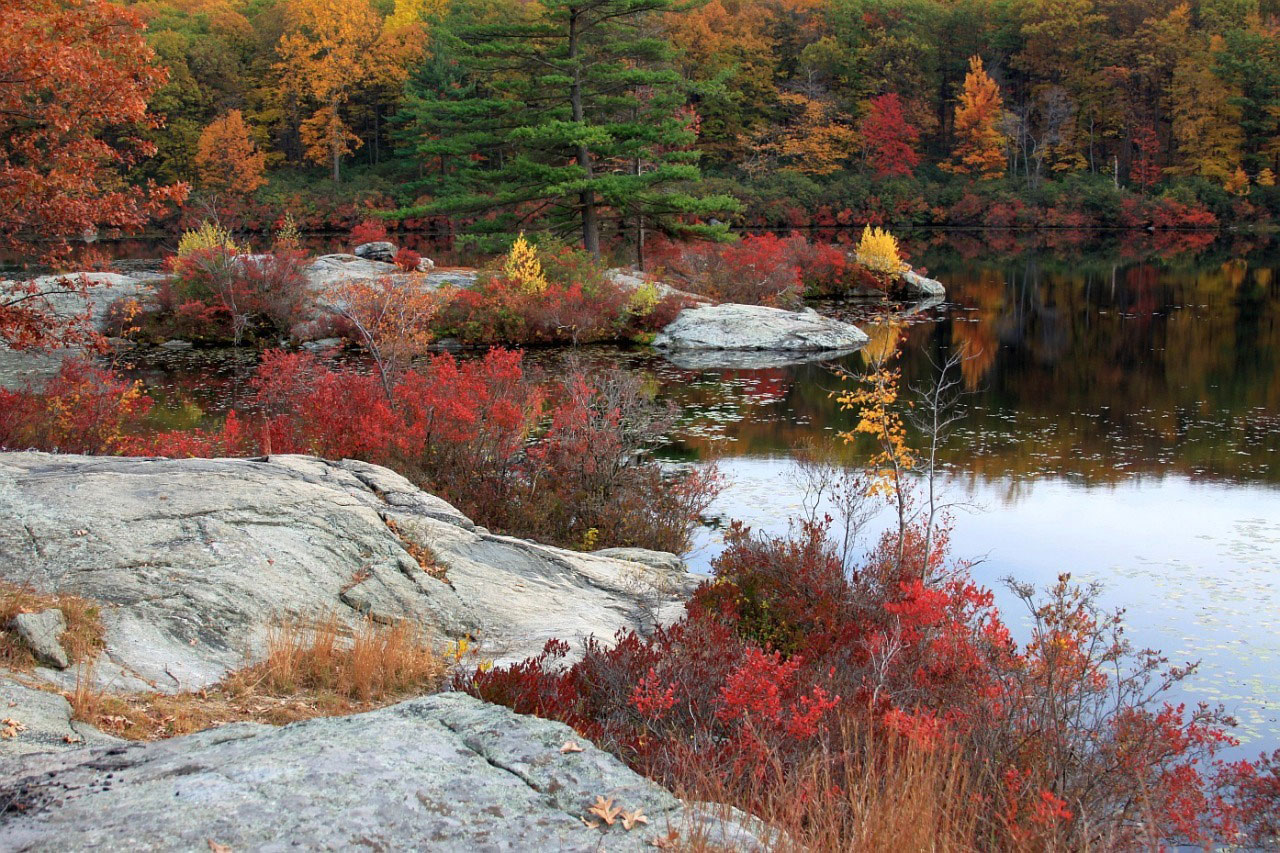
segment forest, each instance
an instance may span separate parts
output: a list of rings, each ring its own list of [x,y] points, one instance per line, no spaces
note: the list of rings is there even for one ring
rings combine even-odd
[[[516,230],[570,233],[594,253],[652,230],[712,233],[719,224],[773,227],[875,223],[1053,227],[1197,228],[1267,222],[1280,212],[1280,26],[1271,0],[1028,0],[769,0],[530,2],[511,0],[169,0],[110,5],[24,0],[6,10],[4,73],[16,82],[54,45],[68,58],[96,54],[60,82],[82,88],[86,103],[68,110],[55,95],[8,92],[23,108],[4,112],[7,176],[0,184],[10,228],[57,236],[97,224],[191,226],[215,211],[239,228],[269,232],[287,211],[303,230],[349,230],[375,210],[400,227],[469,235],[481,248],[504,248]],[[93,175],[67,163],[22,166],[65,119],[57,133],[100,146]],[[94,223],[82,202],[62,208],[43,194],[85,179],[102,189],[117,182]],[[53,35],[49,24],[69,14],[82,24]],[[111,28],[112,50],[94,53],[104,37],[92,20]],[[157,203],[189,190],[181,211]],[[94,89],[118,95],[100,106]]]

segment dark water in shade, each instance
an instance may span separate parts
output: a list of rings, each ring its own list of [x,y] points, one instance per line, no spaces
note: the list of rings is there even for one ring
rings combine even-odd
[[[1203,661],[1177,698],[1221,702],[1238,717],[1247,752],[1280,747],[1280,244],[1268,237],[1213,238],[1199,235],[1091,239],[1055,234],[1027,247],[1008,234],[934,234],[907,240],[912,260],[948,285],[948,303],[915,315],[908,329],[902,363],[906,382],[927,380],[934,362],[963,345],[972,356],[963,366],[963,418],[943,455],[946,499],[967,505],[955,511],[952,554],[975,562],[975,577],[993,588],[1014,629],[1026,622],[999,580],[1009,575],[1044,587],[1063,572],[1102,584],[1104,604],[1125,608],[1128,632],[1137,645],[1162,649],[1173,662]],[[840,383],[821,365],[762,370],[681,370],[646,351],[590,349],[580,357],[644,372],[659,393],[681,405],[684,417],[665,455],[686,460],[717,458],[730,483],[711,514],[781,533],[800,504],[789,451],[803,440],[834,444],[854,420],[828,397]],[[233,365],[223,355],[196,351],[139,367],[138,372],[164,401],[159,415],[173,426],[191,425],[224,408],[242,386],[253,357]],[[721,545],[716,528],[701,530],[690,563],[705,571]],[[873,346],[883,346],[884,332],[856,306],[826,305],[818,310],[847,316],[868,328]],[[543,352],[530,357],[554,370],[562,355]],[[864,448],[841,446],[848,464],[859,464]]]

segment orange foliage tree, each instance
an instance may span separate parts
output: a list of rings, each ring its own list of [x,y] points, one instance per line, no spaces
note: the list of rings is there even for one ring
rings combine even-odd
[[[341,285],[331,310],[349,322],[355,329],[375,363],[386,395],[391,398],[396,378],[408,369],[414,358],[424,355],[434,336],[431,324],[441,306],[440,296],[423,282],[385,278],[376,280],[352,280]]]
[[[154,54],[143,39],[141,20],[135,12],[98,0],[6,0],[0,13],[0,251],[21,256],[36,252],[35,240],[45,241],[39,251],[47,261],[67,255],[69,239],[103,226],[126,229],[139,228],[167,202],[183,197],[186,187],[130,186],[121,174],[153,151],[153,146],[141,138],[144,131],[158,127],[161,121],[147,110],[147,101],[166,80],[166,71],[154,64]],[[15,303],[0,289],[0,329],[14,322],[12,312],[29,309],[30,302]]]
[[[954,122],[956,141],[951,162],[940,164],[940,168],[958,174],[972,174],[984,179],[996,178],[1004,173],[1006,137],[998,127],[1002,117],[1003,102],[998,85],[985,71],[980,57],[974,55],[970,60]]]
[[[810,175],[825,175],[838,171],[843,163],[857,151],[858,135],[855,129],[844,123],[831,103],[796,92],[781,93],[778,100],[794,116],[789,126],[782,130],[778,138],[765,146],[779,156],[791,162],[796,170]]]
[[[380,36],[382,23],[368,0],[291,0],[288,6],[289,31],[281,38],[277,51],[280,60],[277,66],[287,88],[319,104],[319,108],[302,127],[308,158],[318,163],[330,162],[333,181],[340,181],[340,158],[362,144],[342,119],[340,109],[349,99],[354,88],[368,80],[375,72],[373,48]]]
[[[238,195],[247,195],[265,184],[265,154],[259,151],[251,138],[247,127],[239,110],[232,110],[211,122],[201,134],[195,160],[201,183],[208,188],[222,190]]]

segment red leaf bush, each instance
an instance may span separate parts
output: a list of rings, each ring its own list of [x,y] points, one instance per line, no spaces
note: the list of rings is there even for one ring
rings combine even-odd
[[[328,365],[311,353],[266,352],[254,377],[248,417],[231,412],[220,430],[152,432],[143,419],[152,403],[135,384],[82,362],[68,362],[57,378],[42,390],[0,391],[0,448],[107,454],[194,456],[308,453],[330,458],[354,458],[393,467],[491,529],[570,547],[634,546],[684,552],[692,527],[719,487],[714,470],[667,473],[644,454],[671,426],[673,411],[653,404],[636,378],[619,372],[586,373],[575,369],[558,382],[540,383],[526,375],[519,352],[495,349],[482,358],[462,360],[442,354],[399,376],[390,396],[377,377]]]
[[[275,337],[287,333],[306,318],[309,297],[303,272],[306,255],[300,251],[283,250],[257,255],[240,255],[222,248],[205,248],[168,260],[173,279],[165,282],[158,291],[159,315],[150,317],[151,326],[143,333],[153,337],[179,336],[200,340],[238,342],[248,335]]]
[[[526,289],[497,268],[483,271],[473,287],[453,291],[441,315],[441,332],[470,343],[515,345],[570,344],[632,340],[654,333],[670,322],[685,304],[679,298],[633,292],[605,276],[602,265],[585,252],[567,248],[537,252],[547,280],[545,290]]]
[[[845,251],[829,243],[811,242],[799,234],[784,238],[772,233],[745,236],[735,243],[678,242],[659,236],[648,243],[647,252],[659,277],[667,277],[682,288],[718,301],[795,308],[804,296],[819,298],[842,296],[854,292],[883,293],[884,283],[864,269]]]
[[[417,270],[422,260],[422,255],[407,247],[401,247],[395,254],[393,261],[398,268],[405,272],[413,272]]]
[[[570,647],[552,640],[540,656],[516,665],[458,675],[455,685],[479,697],[568,723],[643,773],[692,796],[716,798],[759,813],[801,844],[852,850],[863,836],[850,800],[883,795],[890,768],[906,754],[919,764],[913,796],[946,777],[961,792],[941,807],[930,832],[958,846],[1003,849],[1124,848],[1164,843],[1266,840],[1275,829],[1277,784],[1274,762],[1215,764],[1214,754],[1232,742],[1220,710],[1164,705],[1159,695],[1183,674],[1125,641],[1117,618],[1098,612],[1092,590],[1073,587],[1065,577],[1045,594],[1019,589],[1033,610],[1032,638],[1023,648],[1014,643],[994,607],[991,594],[974,584],[963,566],[944,567],[937,555],[924,564],[922,531],[909,531],[903,549],[891,534],[862,563],[848,571],[821,524],[807,524],[790,537],[773,538],[734,528],[715,566],[716,577],[697,591],[683,619],[648,636],[621,633],[611,645],[589,638],[578,661],[566,666]]]

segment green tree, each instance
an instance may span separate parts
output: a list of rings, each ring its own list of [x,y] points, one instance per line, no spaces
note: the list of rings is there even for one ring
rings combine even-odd
[[[439,69],[443,50],[462,73],[445,89],[422,84],[438,74],[417,75],[411,82],[403,118],[418,156],[438,170],[425,178],[422,188],[433,197],[429,203],[399,210],[397,216],[493,213],[481,219],[477,229],[506,236],[537,220],[562,233],[578,230],[586,250],[600,254],[602,221],[611,215],[641,232],[646,222],[679,229],[681,217],[707,216],[737,207],[734,200],[726,196],[699,197],[688,189],[701,178],[694,144],[696,117],[686,106],[684,80],[673,70],[670,43],[660,36],[658,15],[674,10],[673,0],[551,0],[543,4],[507,4],[454,11],[437,30],[436,55],[427,65]]]

